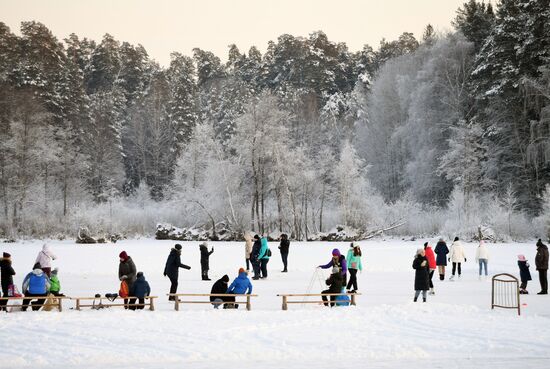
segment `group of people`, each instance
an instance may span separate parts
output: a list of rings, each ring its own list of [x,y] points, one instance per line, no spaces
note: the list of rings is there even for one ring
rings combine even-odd
[[[413,301],[417,301],[421,293],[424,303],[426,301],[428,290],[431,294],[435,294],[432,279],[434,273],[437,268],[441,282],[445,279],[445,268],[447,265],[447,261],[452,262],[452,273],[450,280],[454,280],[455,275],[458,270],[458,278],[461,279],[461,265],[467,261],[465,250],[459,238],[456,236],[449,250],[443,239],[439,239],[434,251],[427,241],[422,248],[418,249],[414,258],[412,266],[415,271],[414,287],[415,291]],[[535,259],[536,270],[538,271],[541,290],[538,294],[543,295],[548,294],[548,285],[547,276],[549,255],[547,246],[539,239],[536,244],[537,248],[537,253]],[[483,240],[481,240],[476,251],[476,261],[479,267],[479,280],[484,274],[486,278],[488,274],[489,251]],[[520,286],[520,294],[528,294],[527,287],[528,281],[532,279],[529,269],[529,264],[523,254],[518,255],[518,265],[520,272],[521,285]]]

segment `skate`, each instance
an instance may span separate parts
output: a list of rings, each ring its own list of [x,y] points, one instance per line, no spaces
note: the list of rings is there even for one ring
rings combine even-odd
[[[454,275],[451,275],[449,279],[449,281],[454,281]]]
[[[435,292],[433,288],[431,288],[429,292],[430,295],[435,295]]]
[[[426,298],[423,298],[423,302],[426,302]]]

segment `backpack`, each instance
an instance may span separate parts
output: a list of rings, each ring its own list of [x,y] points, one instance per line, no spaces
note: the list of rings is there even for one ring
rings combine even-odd
[[[350,304],[350,297],[347,295],[338,295],[340,296],[336,296],[335,300],[336,302],[336,306],[349,306]],[[345,291],[344,287],[342,290],[342,293],[346,292]]]
[[[268,248],[266,252],[266,255],[269,257],[273,256],[272,255],[272,253],[270,249]]]
[[[129,296],[129,288],[127,282],[123,280],[120,285],[119,294],[120,297],[125,298]]]

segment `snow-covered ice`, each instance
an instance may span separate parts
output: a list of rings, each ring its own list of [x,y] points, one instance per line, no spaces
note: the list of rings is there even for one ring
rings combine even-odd
[[[269,245],[273,251],[267,280],[254,281],[254,292],[260,296],[253,299],[252,310],[215,310],[209,304],[183,305],[178,313],[165,297],[170,281],[162,276],[165,260],[174,242],[141,239],[120,241],[116,244],[80,245],[65,241],[48,242],[59,258],[53,264],[58,267],[63,292],[68,295],[84,296],[118,291],[118,253],[125,249],[150,283],[154,294],[160,297],[155,311],[125,311],[120,308],[75,311],[68,308],[74,304],[68,301],[64,312],[17,312],[0,315],[0,368],[40,368],[53,367],[74,368],[259,368],[302,368],[308,366],[319,368],[367,367],[372,368],[453,368],[472,367],[497,368],[546,368],[550,366],[550,297],[535,295],[540,290],[534,265],[535,244],[490,244],[489,274],[508,272],[518,276],[517,254],[525,254],[531,263],[530,295],[522,296],[522,315],[518,317],[514,310],[490,310],[490,279],[479,281],[474,257],[476,244],[465,244],[468,260],[464,266],[462,279],[452,282],[434,277],[436,296],[428,296],[428,303],[412,303],[414,272],[411,266],[414,252],[424,241],[377,240],[361,242],[365,270],[358,276],[360,295],[357,307],[326,308],[318,305],[290,305],[288,311],[281,311],[281,301],[276,293],[305,293],[312,279],[316,265],[328,262],[333,247],[347,252],[348,243],[291,243],[288,273],[281,273],[282,265],[275,242]],[[236,242],[210,243],[216,249],[210,260],[212,282],[201,281],[198,242],[184,242],[181,262],[192,266],[191,271],[180,270],[179,292],[208,293],[213,282],[226,273],[233,279],[244,264],[244,245]],[[42,241],[1,244],[0,251],[11,252],[19,289],[24,276],[31,268]],[[314,293],[321,290],[320,282],[315,281]]]

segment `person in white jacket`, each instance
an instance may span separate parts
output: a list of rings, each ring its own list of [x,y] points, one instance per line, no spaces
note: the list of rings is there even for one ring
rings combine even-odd
[[[51,276],[51,262],[57,258],[55,254],[51,251],[50,247],[46,244],[44,244],[42,249],[37,256],[35,263],[39,263],[43,272],[50,278]]]
[[[476,254],[476,261],[479,265],[479,279],[481,279],[483,266],[484,267],[485,275],[486,276],[488,275],[487,266],[489,258],[489,252],[483,240],[481,240],[477,249]]]
[[[449,255],[449,261],[452,262],[452,275],[449,280],[453,280],[457,269],[458,269],[458,273],[459,279],[461,276],[461,263],[467,261],[465,253],[464,247],[458,237],[455,237],[454,242],[452,243]]]

